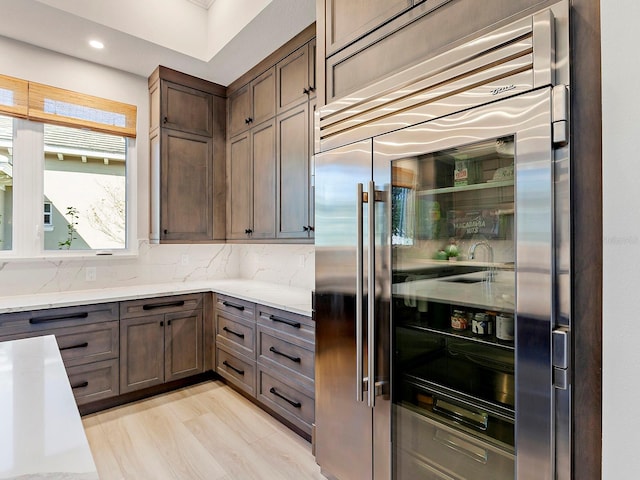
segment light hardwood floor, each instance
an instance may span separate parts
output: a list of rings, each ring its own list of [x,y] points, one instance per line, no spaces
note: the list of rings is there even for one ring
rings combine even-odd
[[[291,480],[324,479],[311,453],[311,445],[220,381],[209,381],[169,393],[83,417],[84,426],[101,480],[121,479],[150,480],[174,479],[185,480],[196,479],[219,480]]]

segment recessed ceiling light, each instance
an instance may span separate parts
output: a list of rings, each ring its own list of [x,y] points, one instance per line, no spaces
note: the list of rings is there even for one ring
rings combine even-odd
[[[102,49],[104,48],[104,44],[101,42],[97,40],[91,40],[89,43],[91,47],[95,48],[96,49]]]

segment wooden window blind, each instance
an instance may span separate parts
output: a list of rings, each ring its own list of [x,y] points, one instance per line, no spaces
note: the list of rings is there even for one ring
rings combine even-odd
[[[85,128],[99,132],[120,135],[132,138],[136,136],[136,120],[137,110],[136,106],[97,97],[59,88],[4,76],[0,76],[0,113],[4,113],[46,123],[78,128]]]

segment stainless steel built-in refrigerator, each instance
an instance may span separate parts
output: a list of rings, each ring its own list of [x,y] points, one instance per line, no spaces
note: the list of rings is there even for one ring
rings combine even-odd
[[[384,479],[550,480],[570,478],[570,264],[568,5],[565,1],[510,23],[364,90],[338,104],[324,106],[317,115],[316,131],[321,153],[315,158],[316,254],[315,316],[316,320],[316,459],[326,476],[343,480]]]

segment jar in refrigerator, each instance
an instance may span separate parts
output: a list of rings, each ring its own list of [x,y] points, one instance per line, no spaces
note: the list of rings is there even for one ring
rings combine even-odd
[[[472,333],[479,336],[488,336],[493,334],[493,316],[486,313],[477,312],[474,316],[472,323]]]
[[[455,330],[462,331],[467,329],[469,325],[467,314],[464,310],[459,310],[457,309],[452,312],[451,318],[451,328]]]
[[[501,313],[496,316],[496,337],[501,340],[506,340],[510,341],[514,340],[514,315],[505,313]]]

